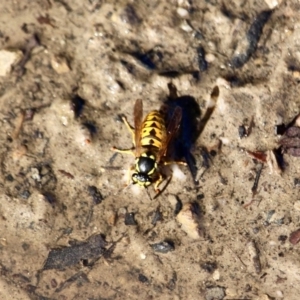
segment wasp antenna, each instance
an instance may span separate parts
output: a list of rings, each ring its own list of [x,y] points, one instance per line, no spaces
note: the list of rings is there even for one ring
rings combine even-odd
[[[151,202],[152,200],[152,198],[148,190],[148,188],[146,188],[146,191],[148,196],[150,200]]]
[[[121,192],[125,190],[132,185],[132,184],[133,183],[129,184],[119,189],[117,193],[115,195],[120,193]]]
[[[136,183],[132,182],[127,185],[122,189],[123,191],[127,189]]]

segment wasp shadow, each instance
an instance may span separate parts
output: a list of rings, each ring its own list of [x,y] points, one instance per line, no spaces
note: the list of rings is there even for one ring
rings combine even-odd
[[[187,95],[182,96],[178,97],[176,87],[171,83],[168,84],[169,92],[169,96],[163,103],[160,110],[165,116],[167,127],[170,122],[172,118],[174,111],[176,107],[180,107],[182,112],[182,116],[180,126],[178,131],[176,135],[172,140],[168,148],[167,157],[175,161],[185,160],[188,166],[195,184],[196,182],[197,168],[195,159],[191,152],[192,148],[202,131],[203,130],[201,120],[201,110],[199,106],[194,97]]]

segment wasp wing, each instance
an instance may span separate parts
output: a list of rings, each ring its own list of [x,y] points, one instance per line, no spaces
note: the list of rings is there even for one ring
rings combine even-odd
[[[166,156],[169,145],[173,138],[177,133],[181,123],[182,117],[182,111],[181,107],[177,106],[174,111],[171,119],[169,123],[167,128],[167,132],[166,139],[161,148],[158,154],[158,158],[157,156],[158,161],[160,161],[162,157]]]
[[[137,99],[134,108],[134,118],[135,136],[135,149],[136,157],[138,157],[140,156],[141,148],[141,131],[142,127],[143,109],[143,103],[141,99]]]

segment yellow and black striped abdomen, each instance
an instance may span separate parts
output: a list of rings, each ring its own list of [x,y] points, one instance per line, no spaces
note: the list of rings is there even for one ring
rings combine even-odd
[[[145,118],[142,124],[141,133],[141,146],[146,148],[150,146],[153,147],[160,149],[164,143],[166,139],[166,128],[164,119],[161,113],[155,110],[155,111],[150,112]]]

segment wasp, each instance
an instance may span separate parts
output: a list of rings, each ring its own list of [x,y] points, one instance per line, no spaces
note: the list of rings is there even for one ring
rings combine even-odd
[[[176,134],[180,126],[182,115],[182,111],[179,106],[175,108],[173,115],[167,126],[165,121],[164,114],[160,111],[154,110],[147,114],[143,121],[143,103],[141,99],[138,99],[135,104],[134,109],[134,128],[130,125],[125,116],[121,117],[130,132],[131,132],[134,146],[130,149],[120,149],[113,147],[113,150],[122,153],[132,154],[135,158],[135,164],[129,168],[128,172],[129,176],[129,184],[137,184],[146,188],[152,184],[154,184],[154,188],[157,193],[161,192],[158,188],[165,178],[161,171],[161,166],[172,164],[174,163],[187,165],[185,162],[177,161],[167,161],[167,155],[168,149],[173,138]]]

